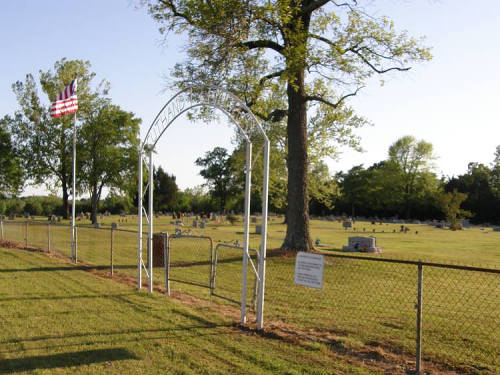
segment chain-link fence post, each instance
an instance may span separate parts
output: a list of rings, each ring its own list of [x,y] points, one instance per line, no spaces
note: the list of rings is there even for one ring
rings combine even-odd
[[[114,222],[111,227],[111,231],[110,236],[111,236],[110,241],[110,267],[111,277],[113,277],[114,273]]]
[[[0,234],[1,236],[0,238],[3,242],[4,238],[4,234],[3,221],[3,217],[0,217]]]
[[[25,224],[25,248],[29,247],[28,246],[28,221],[26,221]]]
[[[77,232],[78,234],[77,228],[75,225],[74,230],[74,262],[77,263],[78,261],[78,239]]]
[[[169,270],[170,272],[170,257],[169,238],[168,233],[164,233],[166,234],[163,234],[163,240],[164,258],[165,280],[165,293],[169,295],[170,295]]]
[[[47,226],[47,247],[49,254],[51,251],[51,227],[50,222]]]
[[[416,373],[421,375],[422,371],[421,357],[422,351],[422,303],[423,297],[422,293],[423,287],[423,267],[420,262],[418,265],[418,275],[417,298],[417,302],[416,306],[417,310],[416,325],[417,332],[416,333]]]

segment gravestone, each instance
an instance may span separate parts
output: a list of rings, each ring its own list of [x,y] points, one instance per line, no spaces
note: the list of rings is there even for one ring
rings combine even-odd
[[[493,227],[493,231],[498,232],[500,232],[500,227]]]
[[[342,225],[344,229],[348,230],[347,229],[352,227],[352,221],[343,221]]]
[[[376,237],[365,237],[357,236],[355,237],[348,237],[348,246],[343,246],[342,251],[358,252],[379,253],[382,252],[381,248],[376,246]]]
[[[255,217],[251,217],[251,223],[257,223],[257,218]]]
[[[175,231],[175,235],[180,236],[182,235],[182,230],[180,228],[176,228]]]
[[[94,224],[94,228],[99,229],[101,226],[99,222],[95,222]]]
[[[262,227],[261,225],[257,225],[255,231],[256,234],[261,234],[262,232]]]
[[[192,225],[195,229],[196,228],[198,227],[198,220],[193,220]]]
[[[201,229],[205,229],[206,225],[206,222],[205,221],[201,221],[199,226]]]
[[[118,227],[118,223],[113,222],[111,225],[111,228],[114,229],[118,229],[119,225]]]

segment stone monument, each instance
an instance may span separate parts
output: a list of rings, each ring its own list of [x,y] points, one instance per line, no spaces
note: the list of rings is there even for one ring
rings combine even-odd
[[[357,236],[355,237],[348,237],[348,246],[343,246],[342,251],[356,252],[380,253],[382,252],[381,248],[376,246],[376,237],[367,237]]]

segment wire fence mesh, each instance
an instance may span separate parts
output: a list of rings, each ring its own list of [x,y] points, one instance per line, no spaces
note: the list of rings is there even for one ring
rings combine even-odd
[[[417,330],[418,262],[325,254],[322,291],[294,284],[295,254],[269,250],[266,261],[265,316],[266,327],[291,333],[301,338],[322,342],[344,352],[353,352],[368,347],[403,358],[416,359]],[[422,339],[423,367],[433,367],[443,371],[470,374],[500,374],[500,270],[424,263],[420,263],[422,270]],[[239,246],[221,243],[214,244],[208,236],[173,236],[169,240],[170,267],[169,272],[171,290],[215,303],[238,306],[241,298],[242,250]],[[137,277],[137,232],[119,229],[78,227],[77,237],[78,261],[110,273],[113,266],[114,271],[133,278]],[[71,253],[70,227],[57,224],[2,222],[1,239],[14,242],[20,245],[48,250],[70,257]],[[255,307],[257,288],[258,252],[252,249],[247,271],[246,305],[251,309]],[[165,286],[165,267],[157,263],[154,269],[154,282],[157,288]],[[143,236],[143,263],[147,266],[147,235]]]
[[[214,272],[213,295],[221,299],[237,305],[241,303],[242,275],[242,267],[243,249],[238,246],[223,243],[219,243],[215,246],[214,253]],[[249,249],[250,259],[247,266],[246,299],[246,306],[252,310],[255,310],[257,297],[257,283],[258,279],[257,275],[258,269],[258,252],[253,249]]]

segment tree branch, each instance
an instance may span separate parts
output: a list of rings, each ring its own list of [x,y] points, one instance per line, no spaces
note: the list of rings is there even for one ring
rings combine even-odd
[[[276,109],[271,112],[268,114],[264,114],[259,112],[252,109],[252,112],[258,117],[265,121],[272,122],[278,122],[288,115],[288,110],[282,109]]]
[[[364,86],[362,86],[357,88],[355,92],[347,94],[341,97],[338,101],[334,103],[328,100],[316,95],[310,95],[305,97],[305,101],[317,101],[332,107],[337,108],[343,101],[349,97],[356,96],[357,94]]]
[[[275,42],[270,40],[255,40],[253,41],[249,41],[236,44],[243,47],[245,47],[249,50],[261,48],[267,48],[272,49],[281,54],[283,54],[284,47],[278,43]]]
[[[330,2],[334,4],[335,6],[340,7],[346,6],[352,10],[352,5],[347,2],[341,3],[337,3],[336,1],[330,0],[317,0],[313,1],[303,9],[303,14],[309,14],[320,8]],[[355,6],[356,4],[357,6],[357,0],[352,0]]]
[[[259,86],[261,86],[268,80],[279,77],[285,72],[284,68],[283,70],[281,70],[274,72],[262,77],[259,81]]]
[[[385,69],[379,69],[377,68],[371,63],[369,61],[366,57],[359,52],[359,50],[352,49],[351,52],[355,54],[367,65],[374,71],[377,73],[382,74],[393,70],[402,71],[407,71],[411,69],[411,67],[402,68],[398,67],[393,67]]]
[[[187,21],[188,23],[193,24],[193,19],[192,21],[191,17],[186,14],[182,13],[177,10],[177,8],[173,2],[169,0],[159,0],[159,2],[160,2],[171,10],[174,16],[177,17],[181,18]]]

